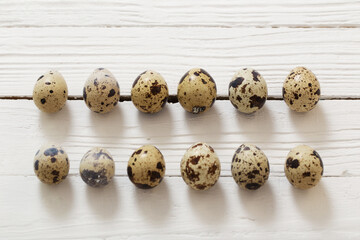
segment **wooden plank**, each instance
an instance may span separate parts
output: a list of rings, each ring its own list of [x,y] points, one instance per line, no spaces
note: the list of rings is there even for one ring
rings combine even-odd
[[[321,85],[323,97],[360,97],[360,67],[360,29],[284,29],[250,28],[239,30],[223,28],[85,28],[15,28],[7,29],[1,28],[0,33],[0,96],[31,96],[33,86],[37,78],[50,68],[57,69],[62,72],[68,83],[70,95],[81,96],[83,84],[95,67],[105,67],[111,70],[119,80],[122,95],[129,95],[133,80],[146,69],[152,69],[161,73],[167,81],[171,94],[176,94],[178,81],[186,71],[193,67],[199,66],[204,68],[214,77],[218,87],[218,95],[226,96],[228,92],[228,84],[233,74],[242,67],[253,67],[263,75],[268,84],[270,96],[280,97],[283,81],[292,68],[301,65],[307,66],[317,75]]]
[[[263,239],[265,235],[267,239],[358,239],[360,235],[358,228],[360,219],[359,190],[360,178],[324,178],[315,188],[304,191],[294,189],[285,178],[270,178],[267,184],[255,192],[242,191],[231,178],[221,178],[213,188],[205,192],[197,192],[189,188],[180,177],[168,177],[156,188],[149,190],[138,189],[124,177],[116,177],[113,183],[102,189],[94,189],[85,185],[79,177],[71,177],[58,186],[49,186],[41,183],[34,177],[12,176],[2,177],[0,179],[0,192],[5,193],[0,195],[0,238],[5,239],[165,239],[173,238],[180,239]]]
[[[360,23],[360,1],[323,0],[315,2],[311,0],[297,1],[276,0],[268,1],[264,0],[242,1],[231,0],[225,2],[201,0],[197,1],[186,0],[179,2],[175,0],[165,1],[153,1],[142,0],[134,2],[109,0],[99,2],[95,0],[86,0],[66,1],[58,0],[52,1],[40,0],[30,1],[23,0],[19,1],[1,1],[0,6],[2,10],[0,16],[0,27],[19,27],[69,26],[92,27],[96,26],[113,27],[131,26],[136,27],[167,26],[177,27],[182,26],[209,26],[232,27],[246,27],[250,26],[269,27],[290,26],[295,27],[299,26],[304,27],[358,27]]]
[[[121,102],[115,111],[105,115],[101,115],[90,112],[83,101],[69,101],[64,109],[56,114],[49,114],[41,113],[35,106],[31,100],[1,100],[0,105],[0,131],[2,135],[0,139],[1,148],[0,175],[11,175],[33,176],[33,157],[39,146],[48,141],[62,143],[69,155],[70,163],[70,173],[77,176],[80,160],[87,150],[94,146],[102,146],[108,149],[116,160],[116,176],[126,176],[127,161],[134,150],[145,144],[152,144],[158,147],[164,155],[167,169],[166,176],[180,176],[179,166],[180,161],[187,148],[197,141],[204,141],[213,146],[220,158],[222,165],[222,176],[231,176],[230,165],[233,154],[238,146],[245,142],[251,142],[263,149],[269,159],[271,167],[271,177],[284,176],[283,168],[286,156],[290,149],[299,144],[308,144],[317,150],[323,159],[325,167],[325,176],[336,176],[341,177],[360,176],[360,163],[358,159],[360,155],[360,128],[356,120],[360,115],[360,101],[344,100],[320,101],[318,107],[306,114],[299,114],[290,111],[284,101],[270,101],[266,102],[264,109],[253,115],[245,115],[238,113],[228,101],[217,101],[209,111],[201,115],[193,115],[184,111],[179,104],[169,104],[160,114],[150,115],[140,113],[131,102]]]
[[[360,113],[360,100],[322,100],[316,109],[306,114],[298,114],[290,111],[283,101],[268,101],[264,109],[251,116],[238,114],[228,101],[217,101],[209,112],[196,116],[185,112],[179,104],[170,104],[161,112],[155,115],[141,114],[129,101],[120,103],[114,112],[104,115],[92,114],[82,101],[69,101],[61,112],[51,115],[39,112],[30,100],[0,100],[0,193],[0,239],[260,239],[360,239],[359,223],[360,209],[360,161],[360,129],[357,123]],[[120,81],[122,95],[129,96],[132,82],[140,72],[150,68],[159,71],[167,80],[171,94],[175,94],[179,79],[189,68],[201,66],[211,73],[217,83],[219,96],[227,96],[227,84],[235,71],[242,67],[254,67],[267,79],[270,97],[280,98],[282,83],[291,68],[302,64],[313,70],[320,80],[323,99],[338,98],[360,98],[360,48],[360,2],[347,0],[291,1],[282,0],[226,1],[170,1],[141,0],[134,2],[106,0],[100,2],[95,0],[21,0],[17,1],[0,1],[0,98],[31,97],[33,85],[42,73],[51,68],[60,70],[67,80],[71,96],[81,96],[83,83],[95,67],[108,67]],[[215,187],[205,192],[196,192],[189,189],[180,177],[179,162],[186,149],[196,141],[205,141],[214,147],[222,162],[222,175]],[[271,171],[268,183],[256,192],[241,191],[230,175],[230,161],[235,150],[242,142],[252,142],[261,147],[269,158]],[[305,191],[295,190],[284,177],[283,166],[287,152],[297,144],[309,144],[321,154],[325,167],[325,174],[318,187]],[[141,190],[132,185],[126,174],[126,165],[132,151],[144,144],[154,144],[163,152],[167,166],[166,178],[156,189]],[[39,145],[49,141],[62,143],[70,158],[70,176],[59,186],[48,186],[38,181],[33,172],[33,157]],[[116,162],[116,177],[110,185],[102,189],[92,189],[83,183],[78,173],[79,162],[84,153],[92,146],[108,147]]]

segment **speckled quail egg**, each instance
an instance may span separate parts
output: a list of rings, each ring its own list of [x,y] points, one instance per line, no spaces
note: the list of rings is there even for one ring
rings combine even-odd
[[[264,79],[257,71],[250,68],[245,68],[235,73],[229,85],[229,97],[230,101],[234,107],[243,113],[252,113],[258,110],[263,107],[267,98],[267,85]]]
[[[256,146],[251,144],[242,144],[236,151],[233,157],[231,167],[232,176],[237,184],[244,189],[255,190],[259,188],[264,185],[267,180],[269,176],[270,170],[268,159],[262,150]]]
[[[195,68],[188,71],[181,79],[179,83],[177,93],[178,99],[182,107],[187,111],[196,114],[207,111],[214,103],[216,99],[217,90],[215,81],[213,79],[206,71],[200,68]]]
[[[315,107],[318,102],[320,98],[320,86],[319,82],[316,77],[311,71],[304,67],[295,67],[290,73],[287,77],[283,85],[283,89],[282,94],[284,100],[289,107],[291,109],[297,112],[306,112],[311,110]]]
[[[61,74],[57,71],[50,71],[39,77],[34,87],[33,92],[33,100],[35,104],[41,111],[49,113],[53,113],[58,111],[62,109],[65,105],[66,101],[68,97],[68,89],[65,80]]]
[[[183,179],[187,185],[196,190],[204,190],[208,189],[214,185],[220,177],[221,167],[219,159],[213,148],[209,144],[199,142],[191,146],[186,152],[181,161],[180,167],[181,169],[181,174]]]
[[[83,181],[87,184],[92,187],[101,187],[106,185],[110,183],[115,173],[115,164],[111,155],[106,149],[98,147],[94,147],[85,154],[82,159],[80,163],[80,175]]]
[[[34,159],[34,169],[35,173],[39,179],[41,181],[48,184],[57,184],[63,181],[67,177],[69,170],[69,163],[68,156],[64,150],[60,146],[52,144],[47,144],[42,146],[36,153]]]
[[[129,160],[127,170],[128,176],[132,183],[136,186],[143,189],[147,189],[155,187],[162,181],[165,174],[165,161],[163,156],[161,152],[155,146],[149,145],[145,145],[134,151]]]
[[[169,96],[168,89],[167,85],[164,78],[158,73],[154,71],[149,70],[142,73],[136,78],[133,84],[131,92],[131,99],[136,108],[142,112],[149,113],[155,113],[160,111],[165,105]]]
[[[287,178],[290,183],[295,187],[301,189],[307,189],[313,187],[318,184],[323,174],[323,163],[321,158],[319,154],[312,148],[306,145],[299,145],[291,150],[287,156],[284,170]]]
[[[120,99],[120,88],[118,83],[113,74],[108,70],[104,68],[97,68],[89,77],[84,86],[83,91],[83,97],[85,102],[89,109],[97,113],[105,113],[109,112],[116,106]]]

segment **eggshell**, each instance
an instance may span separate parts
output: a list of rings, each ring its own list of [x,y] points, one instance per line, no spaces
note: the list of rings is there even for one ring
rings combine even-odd
[[[221,165],[218,157],[213,148],[209,144],[198,142],[200,143],[196,143],[189,148],[184,155],[181,161],[180,167],[181,169],[181,174],[183,179],[187,185],[196,190],[206,190],[212,187],[218,180],[220,175],[221,169]]]
[[[88,79],[85,83],[83,90],[83,98],[88,108],[94,112],[99,113],[107,113],[113,110],[118,103],[120,99],[120,88],[118,83],[113,74],[108,70],[104,68],[98,68],[90,75]]]
[[[178,86],[177,96],[180,103],[183,108],[187,111],[196,114],[208,111],[211,108],[215,101],[217,92],[216,84],[212,77],[203,69],[199,68],[195,68],[188,71],[181,79]]]
[[[165,172],[165,161],[163,156],[159,149],[154,146],[150,145],[145,145],[134,151],[129,160],[127,170],[128,176],[131,182],[136,186],[140,188],[147,189],[155,187],[162,182]]]
[[[300,145],[290,150],[285,163],[284,171],[286,176],[288,180],[294,187],[302,189],[307,189],[316,186],[320,180],[323,174],[324,169],[322,160],[319,154],[312,148],[306,145]]]
[[[44,74],[39,77],[34,87],[33,92],[33,100],[36,106],[43,112],[52,113],[60,111],[65,105],[68,97],[68,90],[66,82],[62,75],[57,71],[52,70]]]
[[[152,70],[148,70],[139,75],[135,80],[132,87],[131,94],[131,99],[133,103],[138,110],[142,112],[149,113],[155,113],[161,111],[165,105],[169,96],[167,84],[164,78],[158,73]]]
[[[304,67],[295,67],[290,73],[287,77],[283,85],[283,90],[282,94],[284,100],[289,107],[291,109],[297,112],[306,112],[312,110],[317,104],[320,99],[320,84],[315,75],[311,71]]]

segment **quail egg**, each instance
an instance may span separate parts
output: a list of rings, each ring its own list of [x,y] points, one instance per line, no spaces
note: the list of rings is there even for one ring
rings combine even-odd
[[[83,98],[88,108],[97,113],[105,113],[109,112],[116,106],[120,99],[120,88],[118,83],[113,74],[108,70],[104,68],[97,68],[89,77],[84,86],[83,91]]]
[[[312,148],[306,145],[299,145],[291,150],[287,156],[284,170],[287,178],[290,183],[295,187],[301,189],[307,189],[313,187],[318,184],[323,174],[324,169],[322,160],[319,154]]]
[[[283,89],[282,94],[284,100],[289,107],[291,109],[297,112],[306,112],[311,110],[315,107],[318,102],[320,98],[320,86],[319,82],[316,77],[311,71],[304,67],[295,67],[290,73],[287,77],[283,85]]]
[[[195,68],[188,71],[181,79],[179,83],[177,93],[178,99],[182,107],[187,111],[196,114],[207,111],[214,103],[216,99],[217,90],[215,81],[213,79],[204,69],[199,68]]]
[[[236,151],[234,155],[232,160],[231,169],[232,175],[235,181],[240,187],[244,189],[255,190],[263,186],[268,179],[270,171],[268,159],[262,150],[256,146],[251,144],[242,144]]]
[[[208,189],[214,185],[218,180],[220,175],[221,167],[219,159],[213,148],[209,144],[199,142],[191,146],[186,152],[181,161],[180,167],[181,169],[181,174],[183,179],[187,185],[196,190],[204,190]]]
[[[52,144],[47,144],[42,146],[36,153],[34,159],[34,169],[35,173],[41,182],[49,184],[57,184],[63,181],[67,177],[69,170],[69,163],[68,156],[64,150],[60,146]]]
[[[82,159],[80,163],[80,175],[83,181],[90,186],[95,187],[99,187],[104,186],[110,183],[115,173],[115,164],[111,155],[106,149],[98,147],[94,147],[85,154]]]
[[[131,92],[131,99],[136,108],[142,112],[149,113],[155,113],[160,111],[165,105],[169,96],[168,89],[167,85],[164,78],[158,73],[154,71],[149,70],[142,73],[136,78],[133,84]]]
[[[134,151],[129,160],[127,170],[128,176],[132,183],[136,186],[143,189],[147,189],[155,187],[162,181],[165,174],[165,161],[163,156],[161,152],[155,146],[149,145],[145,145]]]
[[[256,70],[249,68],[245,68],[235,73],[229,85],[229,97],[230,101],[235,108],[239,111],[243,113],[252,113],[262,108],[267,98],[267,85],[264,79]]]
[[[57,71],[50,71],[39,77],[34,87],[33,92],[33,100],[35,104],[41,111],[49,113],[53,113],[58,111],[62,109],[65,105],[66,101],[68,97],[68,89],[65,80],[61,74]]]

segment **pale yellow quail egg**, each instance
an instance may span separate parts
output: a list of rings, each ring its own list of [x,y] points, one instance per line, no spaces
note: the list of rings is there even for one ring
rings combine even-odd
[[[85,102],[89,109],[97,113],[106,113],[111,111],[118,103],[120,99],[120,88],[118,83],[113,74],[108,70],[104,68],[98,68],[90,75],[88,79],[85,83],[83,90],[83,97]]]
[[[145,145],[134,151],[129,160],[127,170],[128,176],[132,183],[136,186],[140,188],[146,189],[156,187],[162,181],[165,174],[165,161],[163,156],[159,149],[154,146],[150,145]]]
[[[131,92],[131,99],[136,108],[142,112],[149,113],[155,113],[160,111],[165,105],[169,96],[167,84],[164,78],[160,74],[154,71],[150,70],[142,73],[136,78],[133,84]]]
[[[266,156],[262,150],[256,146],[252,144],[242,144],[236,151],[233,157],[231,167],[232,176],[237,184],[244,189],[255,190],[263,186],[268,179],[270,171],[269,162]]]
[[[312,148],[306,145],[300,145],[290,150],[286,160],[284,169],[286,176],[288,180],[294,187],[302,189],[307,189],[313,187],[318,184],[323,174],[324,169],[322,160],[319,154]]]
[[[243,113],[252,113],[262,108],[266,101],[267,97],[267,85],[264,79],[256,70],[249,68],[245,68],[235,73],[229,85],[229,97],[230,101],[235,108],[239,111]]]
[[[53,113],[59,111],[64,107],[68,97],[68,89],[65,80],[61,74],[57,71],[52,70],[40,76],[37,81],[34,87],[33,92],[33,100],[35,104],[41,111],[49,113]]]
[[[101,187],[106,185],[110,183],[115,173],[115,164],[113,159],[110,153],[106,149],[98,147],[94,147],[85,154],[82,159],[80,163],[80,175],[83,181],[90,186],[95,187]]]
[[[177,96],[180,103],[183,108],[187,111],[196,114],[204,112],[210,109],[214,103],[216,99],[217,91],[216,84],[212,77],[203,69],[199,68],[195,68],[188,71],[181,79],[178,86]]]
[[[304,67],[295,67],[290,73],[287,77],[283,85],[283,89],[282,94],[284,100],[289,107],[291,109],[297,112],[306,112],[311,110],[315,107],[318,102],[320,98],[320,86],[319,82],[316,77],[311,71]]]
[[[60,146],[52,144],[44,144],[36,153],[34,159],[34,169],[35,173],[39,179],[41,181],[48,184],[57,184],[63,181],[67,177],[69,170],[69,161],[68,156],[64,150]]]
[[[184,155],[181,161],[180,167],[181,169],[181,174],[183,179],[187,185],[196,190],[204,190],[208,189],[214,185],[220,177],[221,167],[219,159],[213,148],[209,144],[198,142],[200,143],[196,143],[189,148]]]

